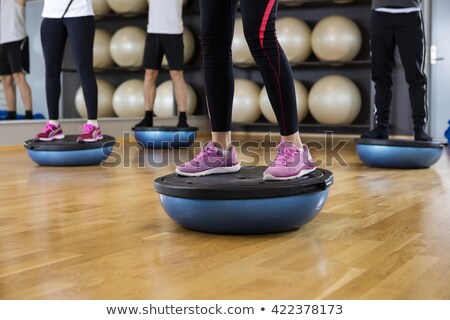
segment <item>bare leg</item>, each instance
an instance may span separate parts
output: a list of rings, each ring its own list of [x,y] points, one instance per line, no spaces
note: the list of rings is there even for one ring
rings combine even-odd
[[[13,78],[10,74],[5,76],[1,76],[2,83],[3,85],[4,93],[8,111],[12,112],[16,111],[16,95],[15,86],[13,82]]]
[[[170,70],[170,75],[174,84],[174,89],[175,97],[179,112],[186,112],[187,98],[187,87],[186,83],[184,79],[183,71],[177,70]]]
[[[292,143],[298,147],[301,148],[302,146],[302,142],[300,137],[299,132],[297,132],[291,135],[285,136],[281,136],[282,143],[283,142],[288,142]]]
[[[214,132],[213,130],[212,135],[212,141],[220,145],[222,149],[226,150],[229,146],[231,143],[231,131],[223,132]]]
[[[27,111],[32,111],[32,94],[31,89],[25,78],[25,74],[21,72],[19,72],[13,74],[14,81],[18,87],[21,94],[22,100],[24,104],[26,112]]]
[[[145,110],[148,111],[153,111],[154,103],[156,95],[156,81],[159,71],[154,69],[146,69],[145,71],[144,88],[144,96]]]

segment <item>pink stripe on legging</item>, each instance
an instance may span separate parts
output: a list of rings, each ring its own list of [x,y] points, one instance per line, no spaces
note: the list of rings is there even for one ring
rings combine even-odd
[[[259,36],[261,47],[264,48],[264,43],[263,45],[265,31],[266,31],[267,22],[276,0],[270,0],[266,8],[262,21],[260,28]]]

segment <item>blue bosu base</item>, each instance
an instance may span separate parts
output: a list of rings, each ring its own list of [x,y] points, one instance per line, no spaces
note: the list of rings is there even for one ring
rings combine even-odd
[[[76,140],[77,136],[73,135],[68,135],[65,139],[56,141],[46,142],[30,140],[26,141],[24,145],[30,158],[36,163],[43,166],[81,166],[98,165],[103,161],[107,159],[111,153],[116,140],[109,136],[104,136],[104,139],[90,143],[77,143]]]
[[[173,175],[162,177],[155,180],[155,191],[159,193],[162,206],[170,217],[181,226],[188,229],[204,232],[222,234],[256,234],[280,232],[294,230],[299,228],[316,217],[323,207],[328,197],[329,189],[333,182],[333,176],[330,171],[319,169],[312,173],[296,180],[280,181],[262,181],[262,174],[264,167],[244,168],[238,173],[189,178]]]
[[[198,128],[189,127],[185,128],[169,127],[135,127],[133,129],[136,141],[146,148],[151,148],[162,149],[173,148],[190,147],[195,140]]]
[[[373,167],[387,168],[406,169],[411,169],[428,168],[437,162],[440,158],[443,152],[443,147],[440,143],[403,140],[389,140],[367,139],[356,139],[356,151],[361,161],[367,165]]]

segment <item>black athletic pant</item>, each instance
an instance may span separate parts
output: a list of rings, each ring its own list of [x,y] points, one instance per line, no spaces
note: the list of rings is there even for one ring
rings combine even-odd
[[[80,79],[87,108],[88,119],[97,120],[98,101],[96,80],[93,68],[93,43],[95,31],[95,21],[93,16],[85,16],[87,17],[65,18],[59,19],[47,18],[43,19],[41,26],[41,39],[45,61],[46,73],[46,93],[49,116],[50,120],[57,120],[59,117],[58,107],[61,90],[60,78],[65,46],[68,37],[71,46],[73,55]]]
[[[422,129],[427,121],[427,79],[424,73],[425,55],[425,37],[423,25],[422,12],[402,13],[388,13],[372,11],[371,28],[370,27],[371,39],[372,63],[372,79],[375,84],[375,112],[377,124],[383,126],[388,126],[393,84],[392,77],[394,62],[394,48],[398,46],[401,59],[405,72],[406,80],[409,86],[409,94],[414,124],[414,129]]]
[[[278,0],[240,0],[240,5],[242,16],[245,36],[253,57],[260,71],[279,124],[281,135],[289,135],[298,131],[298,121],[295,94],[292,71],[284,53],[277,40],[275,28],[275,24]],[[231,48],[234,29],[235,17],[238,0],[200,0],[201,22],[201,42],[203,53],[203,64],[207,101],[213,131],[218,132],[231,131],[232,102],[234,93],[234,80]]]

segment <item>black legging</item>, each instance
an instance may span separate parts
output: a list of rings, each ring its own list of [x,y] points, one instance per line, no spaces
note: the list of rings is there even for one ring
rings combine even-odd
[[[93,45],[95,30],[95,21],[93,16],[88,16],[84,17],[68,18],[59,19],[47,18],[43,19],[41,26],[41,39],[45,61],[46,73],[46,93],[49,116],[50,121],[59,119],[59,101],[61,90],[60,78],[66,40],[68,38],[71,45],[73,55],[77,68],[82,87],[87,109],[88,119],[93,120],[97,119],[98,101],[96,80],[93,68]]]
[[[394,62],[394,51],[396,46],[398,47],[401,59],[405,72],[406,80],[409,85],[409,93],[414,125],[414,129],[422,129],[427,122],[427,79],[424,72],[426,48],[422,12],[417,12],[397,14],[373,11],[371,18],[371,26],[370,30],[371,40],[372,62],[372,79],[375,84],[375,107],[377,124],[388,127],[391,102],[392,98],[392,81]]]
[[[252,55],[260,71],[280,127],[280,133],[285,136],[298,132],[298,122],[295,92],[292,73],[290,66],[276,36],[275,24],[278,0],[240,0],[240,5],[243,21],[244,33]],[[238,0],[200,0],[201,22],[202,31],[201,42],[203,53],[203,64],[207,101],[212,127],[212,131],[217,132],[231,131],[232,100],[234,93],[234,81],[231,48],[234,29],[235,17]]]

